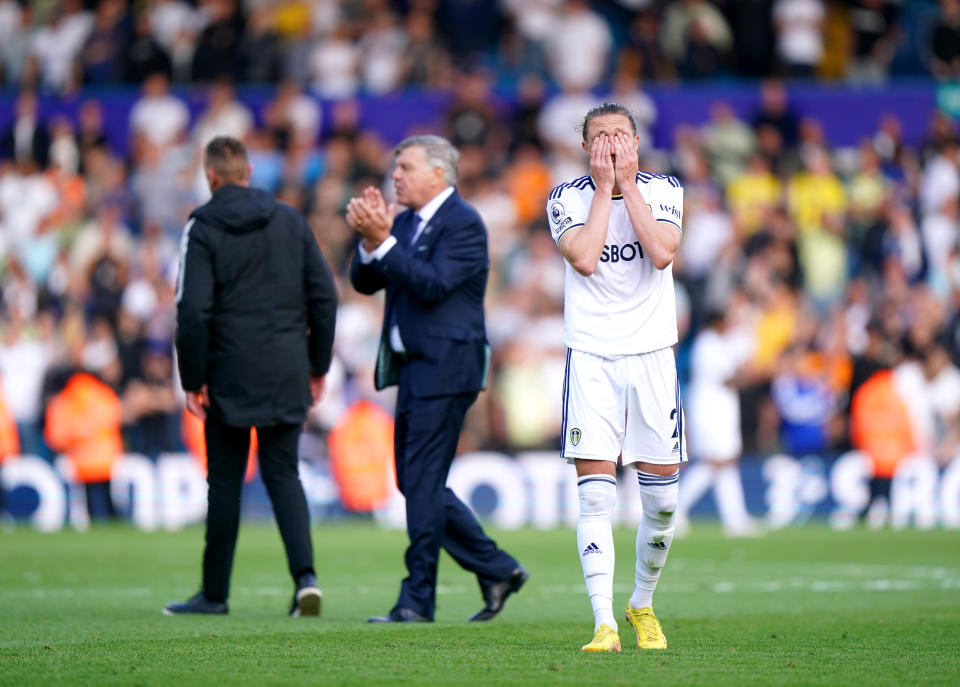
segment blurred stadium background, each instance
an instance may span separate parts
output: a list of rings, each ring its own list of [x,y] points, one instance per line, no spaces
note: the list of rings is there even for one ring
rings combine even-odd
[[[197,0],[0,0],[0,390],[0,452],[4,522],[53,530],[119,515],[148,530],[202,521],[205,503],[200,433],[185,413],[171,346],[179,234],[189,211],[208,198],[200,168],[199,149],[216,133],[243,137],[254,161],[253,183],[304,211],[337,278],[341,298],[334,363],[325,400],[312,411],[302,446],[304,480],[317,520],[357,515],[395,526],[402,515],[391,480],[391,395],[371,388],[382,303],[353,293],[345,274],[356,242],[341,216],[346,200],[370,183],[385,188],[393,144],[413,132],[446,134],[462,151],[459,188],[488,223],[492,264],[486,311],[494,361],[488,388],[469,415],[451,483],[499,527],[552,527],[575,520],[575,486],[557,455],[561,416],[563,264],[547,230],[544,205],[552,186],[587,172],[576,120],[601,99],[622,102],[637,115],[643,169],[676,175],[685,185],[684,236],[675,266],[681,338],[677,353],[685,390],[712,371],[694,363],[694,343],[718,313],[724,316],[730,356],[737,358],[744,452],[740,467],[748,509],[770,529],[825,516],[837,527],[853,526],[868,504],[870,476],[894,477],[889,504],[874,504],[872,524],[960,527],[960,331],[960,227],[957,123],[960,97],[960,1],[682,0]],[[268,506],[253,467],[244,506],[250,516],[266,515]],[[627,493],[620,518],[634,520],[637,506]],[[693,512],[713,513],[709,495]]]

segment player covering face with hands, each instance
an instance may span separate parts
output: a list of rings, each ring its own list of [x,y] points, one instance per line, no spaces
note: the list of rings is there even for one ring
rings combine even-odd
[[[679,463],[686,459],[682,408],[672,346],[678,341],[671,265],[679,245],[682,216],[682,185],[673,177],[639,172],[635,124],[629,112],[618,104],[605,103],[587,113],[582,128],[583,148],[589,157],[590,174],[554,188],[547,201],[548,224],[566,261],[564,341],[568,349],[564,383],[561,457],[576,466],[580,507],[576,541],[595,621],[594,636],[583,651],[620,651],[621,647],[613,606],[614,551],[611,519],[616,500],[616,465],[634,465],[644,512],[637,534],[635,588],[626,606],[626,619],[634,629],[638,647],[646,649],[666,648],[666,640],[652,607],[652,597],[673,540]]]

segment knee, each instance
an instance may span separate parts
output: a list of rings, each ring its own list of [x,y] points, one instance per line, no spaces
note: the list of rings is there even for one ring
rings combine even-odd
[[[602,516],[611,514],[615,503],[616,495],[616,490],[615,486],[602,483],[589,483],[580,486],[579,495],[580,514],[587,516]]]
[[[677,508],[678,498],[678,490],[674,484],[674,487],[669,489],[661,489],[654,493],[644,493],[642,496],[642,504],[644,516],[662,525],[669,525],[673,520]]]

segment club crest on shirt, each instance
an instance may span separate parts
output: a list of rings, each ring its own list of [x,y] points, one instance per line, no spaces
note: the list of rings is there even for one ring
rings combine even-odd
[[[573,428],[570,432],[570,440],[573,446],[578,445],[582,435],[580,428]]]
[[[566,213],[563,205],[560,201],[556,201],[551,204],[549,213],[552,222],[559,225]]]

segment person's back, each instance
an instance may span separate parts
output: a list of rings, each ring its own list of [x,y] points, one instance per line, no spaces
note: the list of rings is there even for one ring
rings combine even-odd
[[[192,214],[189,230],[208,248],[213,284],[209,326],[209,355],[207,377],[212,412],[233,426],[301,422],[311,399],[308,381],[308,323],[305,303],[308,299],[309,279],[307,241],[315,240],[295,209],[279,203],[263,191],[228,184],[217,191],[211,200]],[[178,339],[187,334],[182,321]],[[182,320],[191,315],[181,309]]]

